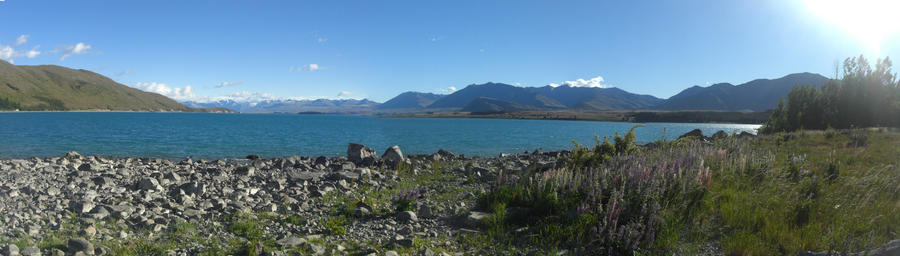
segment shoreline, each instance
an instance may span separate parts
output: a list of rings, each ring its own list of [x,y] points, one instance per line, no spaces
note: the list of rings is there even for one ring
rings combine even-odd
[[[491,119],[530,120],[591,121],[618,122],[631,123],[709,123],[732,124],[763,124],[770,114],[769,112],[743,112],[704,110],[679,110],[675,111],[653,110],[625,110],[603,111],[565,111],[527,111],[505,112],[476,113],[470,112],[445,112],[423,113],[389,114],[375,115],[381,118],[468,118]]]

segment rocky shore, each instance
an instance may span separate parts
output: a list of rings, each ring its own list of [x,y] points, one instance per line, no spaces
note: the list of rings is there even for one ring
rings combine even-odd
[[[252,155],[244,159],[197,160],[189,159],[178,161],[148,158],[112,158],[80,155],[72,152],[60,157],[0,160],[0,255],[82,255],[151,254],[178,255],[213,254],[281,255],[311,254],[350,255],[470,255],[457,244],[460,235],[477,231],[478,221],[486,215],[473,211],[477,194],[482,193],[502,170],[544,170],[556,167],[559,160],[567,152],[536,152],[490,158],[466,157],[442,150],[430,155],[405,156],[398,146],[389,147],[381,156],[366,146],[349,143],[347,156],[330,158],[322,157],[292,157],[265,159]],[[411,201],[414,207],[399,207],[402,198]]]

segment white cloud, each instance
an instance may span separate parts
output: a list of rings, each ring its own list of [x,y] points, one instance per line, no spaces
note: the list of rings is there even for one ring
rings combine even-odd
[[[27,42],[30,35],[24,34],[22,35],[21,35],[16,39],[15,44],[16,46],[24,44]]]
[[[438,92],[438,93],[445,94],[449,94],[454,92],[458,89],[457,88],[453,86],[449,86],[449,87],[439,89]]]
[[[318,37],[317,40],[318,43],[324,43],[328,41],[328,38],[322,37]]]
[[[337,94],[337,98],[338,98],[346,97],[352,94],[352,92],[346,91],[342,91]]]
[[[303,65],[299,67],[291,66],[289,69],[290,72],[312,71],[322,70],[321,69],[323,68],[317,64],[313,63],[314,64],[309,64]]]
[[[588,80],[582,79],[578,79],[574,81],[565,81],[558,84],[554,83],[549,84],[549,86],[554,87],[562,86],[563,85],[567,85],[573,87],[582,87],[605,88],[609,88],[613,86],[603,83],[604,81],[603,77],[598,76]]]
[[[26,57],[29,58],[34,58],[41,54],[41,52],[37,50],[39,47],[40,46],[35,46],[37,47],[32,48],[32,50],[27,51],[25,54]]]
[[[145,91],[157,93],[179,101],[189,100],[193,100],[199,98],[195,95],[194,95],[192,87],[190,85],[183,87],[185,88],[170,87],[165,84],[161,83],[153,82],[148,83],[138,82],[134,87]]]
[[[0,59],[5,59],[10,60],[14,57],[16,53],[14,49],[10,46],[4,45],[0,45]]]
[[[244,82],[238,81],[236,82],[223,82],[219,84],[212,86],[215,88],[221,88],[225,87],[236,86],[241,84]]]
[[[59,60],[64,60],[70,56],[73,55],[83,54],[85,53],[93,47],[91,46],[80,42],[75,45],[66,47],[64,51]]]

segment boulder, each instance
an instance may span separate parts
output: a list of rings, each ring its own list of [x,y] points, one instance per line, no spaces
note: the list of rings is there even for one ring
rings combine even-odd
[[[437,152],[437,154],[441,155],[443,157],[447,158],[451,158],[455,157],[455,154],[450,151],[442,149],[439,149]]]
[[[357,164],[362,163],[365,159],[369,158],[373,159],[377,156],[376,151],[364,145],[353,143],[348,144],[347,156],[350,161]]]
[[[80,252],[87,255],[94,255],[94,248],[92,244],[88,241],[82,238],[72,238],[68,240],[67,246],[68,254],[73,255]]]
[[[0,248],[0,255],[5,256],[18,256],[19,254],[19,249],[16,245],[12,244],[8,244]]]
[[[382,155],[382,159],[383,159],[388,162],[395,163],[399,163],[404,161],[404,157],[403,154],[398,145],[393,145],[385,150],[384,154]]]
[[[40,256],[42,255],[40,250],[38,247],[34,246],[28,246],[30,247],[26,247],[20,251],[20,255],[25,256]]]
[[[135,185],[137,189],[142,190],[149,190],[162,191],[163,189],[161,185],[159,183],[157,179],[153,178],[141,178]]]
[[[467,215],[465,219],[465,223],[467,226],[475,228],[480,226],[483,222],[483,220],[489,216],[490,214],[483,212],[472,211]]]
[[[72,151],[67,153],[66,152],[65,158],[70,160],[73,159],[80,159],[82,156],[78,153],[74,151]]]
[[[700,139],[704,139],[705,137],[700,129],[694,129],[678,137],[678,139],[686,138],[691,137],[699,138]]]
[[[712,138],[715,140],[727,138],[729,135],[725,132],[721,130],[720,130],[713,134]]]
[[[249,166],[241,166],[235,169],[235,173],[238,175],[246,176],[250,176],[254,175],[255,171],[255,167]]]
[[[418,221],[418,220],[415,213],[411,211],[402,211],[404,212],[399,212],[397,215],[397,220],[404,223],[409,223]]]
[[[83,213],[89,213],[95,206],[95,204],[91,202],[87,201],[75,201],[71,203],[71,210],[76,213],[82,214]]]
[[[283,247],[295,247],[307,243],[306,239],[299,237],[291,235],[292,236],[287,236],[283,238],[276,241],[276,245],[277,244]]]

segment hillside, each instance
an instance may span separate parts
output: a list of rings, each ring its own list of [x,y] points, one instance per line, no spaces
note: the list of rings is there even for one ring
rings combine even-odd
[[[662,103],[664,100],[652,96],[635,94],[616,88],[571,87],[567,85],[556,87],[547,86],[536,88],[530,88],[531,91],[547,96],[553,99],[571,109],[590,110],[611,110],[634,109],[646,109]]]
[[[530,89],[499,83],[488,83],[479,85],[470,85],[449,95],[442,97],[427,107],[430,108],[463,108],[476,99],[483,97],[492,98],[498,100],[506,101],[522,105],[526,105],[541,109],[562,109],[566,107],[555,100],[544,95],[528,90]]]
[[[197,111],[162,95],[143,91],[120,84],[102,75],[86,70],[78,70],[52,65],[28,66],[16,66],[0,59],[0,98],[7,100],[20,109],[37,111],[44,110],[99,110],[122,111],[177,111],[190,112]]]
[[[531,106],[518,104],[514,102],[506,101],[492,98],[484,97],[480,97],[467,104],[462,110],[462,111],[475,113],[480,112],[498,112],[521,111],[535,110],[538,108]]]
[[[440,98],[444,96],[444,95],[435,94],[431,93],[425,93],[409,91],[410,92],[405,92],[391,99],[376,107],[378,109],[421,109],[427,107]]]
[[[671,97],[654,109],[667,110],[712,110],[735,111],[762,111],[774,109],[782,97],[786,96],[795,85],[805,85],[820,86],[830,79],[818,74],[808,73],[795,73],[776,79],[758,79],[739,85],[734,85],[727,83],[721,83],[706,87],[693,86]]]

